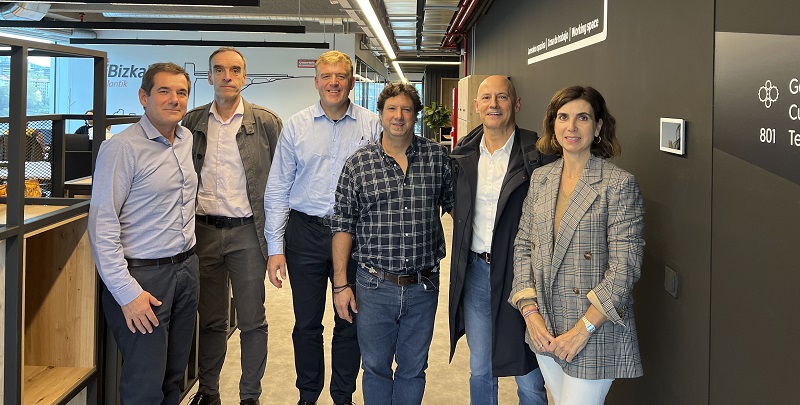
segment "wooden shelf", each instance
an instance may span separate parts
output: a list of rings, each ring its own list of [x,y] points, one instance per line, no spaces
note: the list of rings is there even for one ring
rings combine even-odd
[[[71,392],[86,381],[93,374],[94,368],[80,367],[29,366],[25,366],[23,372],[24,389],[23,398],[23,404],[50,404],[57,403],[63,400],[67,394]]]
[[[87,233],[88,217],[86,212],[81,212],[57,222],[32,229],[24,234],[24,251],[22,293],[22,311],[23,315],[21,352],[23,367],[20,371],[22,387],[22,404],[55,404],[65,402],[83,385],[96,374],[97,330],[97,276]],[[63,206],[29,205],[24,207],[25,220],[35,224],[36,217],[67,208]],[[0,204],[0,222],[5,222],[6,207]],[[0,275],[5,274],[5,260],[0,265]],[[6,327],[4,318],[0,328]],[[0,290],[5,295],[5,284]],[[4,248],[5,240],[0,245]]]
[[[5,206],[0,203],[0,223],[7,224],[6,215],[14,215],[13,222],[24,226],[0,226],[5,239],[0,240],[0,295],[5,306],[0,305],[0,347],[4,348],[0,361],[0,404],[64,404],[78,394],[77,390],[87,386],[89,392],[98,393],[97,343],[98,311],[97,274],[90,250],[87,232],[87,218],[88,204],[70,207],[55,205],[29,205],[24,207],[23,219],[16,217],[21,212],[7,212]],[[24,59],[29,50],[53,58],[85,58],[93,63],[92,80],[86,82],[94,88],[93,109],[105,112],[106,96],[104,89],[106,85],[105,68],[108,54],[101,51],[12,39],[0,39],[0,43],[10,47],[11,62],[8,74],[12,81],[24,79],[27,67]],[[25,114],[27,94],[12,86],[9,96],[11,108],[7,119],[0,118],[19,129],[8,133],[22,142],[28,122],[43,119],[53,122],[54,144],[58,144],[58,153],[54,153],[52,180],[61,188],[64,180],[65,158],[64,120],[73,119],[69,115],[29,116]],[[13,204],[34,203],[22,196],[21,190],[15,189],[6,200]],[[12,160],[8,164],[10,169],[23,169],[31,165]],[[20,331],[13,341],[4,342],[6,330]],[[90,150],[97,151],[102,141],[101,137],[95,137]],[[103,124],[105,116],[95,116],[95,124]],[[12,155],[20,151],[9,150]]]

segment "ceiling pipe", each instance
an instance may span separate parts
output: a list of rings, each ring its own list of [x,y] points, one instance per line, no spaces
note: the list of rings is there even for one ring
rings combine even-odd
[[[479,2],[479,0],[461,0],[459,3],[458,10],[454,16],[441,44],[443,48],[452,48],[456,47],[456,41],[458,37],[463,36],[463,32],[462,29],[471,16]]]

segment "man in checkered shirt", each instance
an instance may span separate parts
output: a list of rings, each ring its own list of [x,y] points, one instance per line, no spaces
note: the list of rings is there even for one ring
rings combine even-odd
[[[448,153],[441,145],[414,135],[414,128],[421,105],[418,93],[412,85],[392,83],[383,90],[378,99],[378,107],[383,131],[379,143],[362,147],[347,160],[338,183],[331,229],[333,233],[334,299],[337,312],[341,318],[352,322],[354,314],[358,314],[358,340],[362,355],[362,390],[366,404],[420,404],[424,393],[428,353],[432,337],[439,290],[439,262],[445,255],[445,242],[440,217],[441,212],[449,212],[453,204],[452,179]],[[346,269],[350,255],[359,263],[355,285],[347,284]],[[398,364],[396,370],[392,370],[393,360]]]

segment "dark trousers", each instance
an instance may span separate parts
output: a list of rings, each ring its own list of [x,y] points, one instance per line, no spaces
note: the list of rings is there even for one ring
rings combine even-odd
[[[240,399],[258,399],[262,391],[261,380],[264,375],[267,355],[268,327],[265,314],[265,284],[266,262],[260,247],[254,223],[228,228],[219,228],[198,221],[196,225],[197,254],[200,261],[199,336],[198,358],[199,368],[199,385],[198,392],[206,394],[219,394],[219,382],[227,347],[229,289],[228,284],[229,279],[240,332],[242,374],[239,385]]]
[[[330,228],[301,213],[291,211],[285,233],[285,251],[291,287],[295,319],[295,324],[292,335],[297,376],[296,385],[300,392],[300,397],[307,401],[316,402],[322,392],[325,372],[323,342],[323,328],[322,321],[325,309],[329,280],[332,280],[331,237]],[[338,404],[351,400],[356,387],[356,380],[360,365],[360,354],[355,323],[351,324],[335,315],[335,323],[331,348],[332,368],[330,391],[334,403]],[[354,283],[355,279],[356,264],[352,260],[348,266],[348,282]]]
[[[198,300],[198,260],[195,254],[181,263],[138,267],[129,267],[130,274],[136,279],[143,289],[162,302],[161,306],[152,306],[153,310],[159,321],[159,326],[154,328],[153,333],[132,333],[128,328],[120,306],[104,285],[102,295],[103,310],[109,327],[113,334],[123,358],[119,391],[121,404],[140,405],[178,405],[181,391],[179,384],[182,380],[187,367],[194,330]]]

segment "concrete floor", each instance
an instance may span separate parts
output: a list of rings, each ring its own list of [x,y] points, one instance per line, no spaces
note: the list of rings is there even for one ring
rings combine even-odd
[[[448,311],[449,272],[450,260],[449,256],[452,231],[452,220],[448,214],[442,218],[449,254],[441,263],[442,272],[440,293],[433,340],[430,351],[424,404],[469,404],[469,362],[468,349],[465,338],[461,339],[452,363],[448,363],[449,350]],[[295,374],[291,336],[293,321],[291,290],[287,279],[282,289],[277,289],[267,281],[267,317],[269,324],[269,349],[266,373],[262,381],[263,391],[261,404],[295,404],[299,398],[295,383]],[[227,358],[222,372],[221,385],[221,397],[223,405],[238,404],[238,383],[240,372],[240,359],[238,331],[232,335],[229,341]],[[516,385],[512,377],[499,379],[499,404],[517,404]],[[326,313],[324,339],[328,352],[333,326],[333,311],[332,302]],[[330,374],[328,368],[326,385],[318,402],[319,405],[331,405],[332,401],[327,390]],[[363,405],[363,398],[360,391],[361,383],[360,376],[353,402]],[[329,351],[326,357],[326,367],[330,365]],[[190,394],[182,404],[189,404]]]

